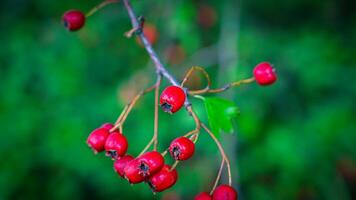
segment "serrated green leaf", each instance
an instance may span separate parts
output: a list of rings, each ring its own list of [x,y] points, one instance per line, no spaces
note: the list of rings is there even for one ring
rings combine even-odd
[[[208,98],[203,98],[204,100],[206,110],[210,127],[213,132],[216,136],[219,136],[221,131],[229,133],[233,132],[233,123],[232,125],[233,120],[235,120],[239,113],[239,109],[234,103],[234,102],[221,98],[215,97],[206,97]]]

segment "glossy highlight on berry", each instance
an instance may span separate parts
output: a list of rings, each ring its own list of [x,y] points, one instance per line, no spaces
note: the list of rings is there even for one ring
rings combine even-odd
[[[184,104],[186,97],[186,95],[184,91],[181,87],[175,86],[167,86],[169,87],[165,88],[161,94],[160,99],[160,104],[163,110],[164,111],[170,113],[174,113],[178,111]]]
[[[86,19],[85,15],[80,11],[78,10],[69,10],[63,14],[62,20],[65,27],[70,31],[76,31],[80,29],[84,26]]]

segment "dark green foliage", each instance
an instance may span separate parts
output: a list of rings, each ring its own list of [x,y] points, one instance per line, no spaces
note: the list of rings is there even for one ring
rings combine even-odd
[[[168,70],[181,79],[190,66],[197,65],[206,67],[212,77],[214,87],[222,86],[228,81],[251,77],[253,66],[262,61],[271,62],[277,70],[279,80],[271,87],[261,87],[254,83],[233,89],[224,94],[241,110],[236,119],[237,131],[232,135],[220,134],[220,138],[226,147],[232,163],[235,185],[240,189],[241,199],[266,200],[302,199],[347,200],[355,199],[356,172],[356,83],[356,13],[351,1],[267,0],[236,1],[232,0],[185,1],[169,0],[131,0],[138,15],[144,15],[147,21],[157,26],[159,37],[155,47],[161,58],[166,62],[166,49],[177,40],[185,52],[186,58],[183,63],[168,65]],[[91,131],[105,122],[114,122],[131,95],[130,91],[138,91],[154,82],[152,65],[145,51],[132,39],[126,38],[122,35],[132,27],[122,4],[115,4],[92,16],[82,30],[72,33],[65,30],[60,21],[62,15],[66,10],[74,8],[87,11],[100,1],[5,0],[0,3],[0,125],[1,129],[0,150],[0,200],[15,199],[155,199],[145,184],[131,186],[115,174],[110,160],[101,155],[94,156],[84,142]],[[203,131],[196,146],[197,150],[192,159],[178,166],[179,180],[172,190],[157,195],[156,199],[177,195],[182,199],[190,199],[200,191],[208,191],[214,181],[220,160],[216,146]],[[136,156],[149,140],[153,132],[153,93],[140,100],[125,124],[124,130],[129,142],[129,152]],[[167,148],[171,140],[194,129],[194,123],[183,110],[171,116],[160,111],[160,150]],[[194,100],[195,109],[207,125],[212,113],[223,113],[233,104],[208,96],[208,105],[219,103],[218,108],[209,109],[207,117],[202,100]],[[210,27],[202,27],[197,24],[198,9],[203,3],[211,6],[216,11],[216,22]],[[212,121],[214,129],[230,132],[232,126],[227,120],[236,116],[231,114]],[[233,54],[237,63],[224,74],[220,71],[231,57],[223,58],[228,52]],[[237,25],[239,29],[231,30],[232,25]]]

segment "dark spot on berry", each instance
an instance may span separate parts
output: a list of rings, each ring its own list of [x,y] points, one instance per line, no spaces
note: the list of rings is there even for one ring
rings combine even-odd
[[[174,147],[173,147],[172,151],[174,159],[177,160],[179,160],[180,156],[180,152],[181,153],[179,148],[176,146]]]
[[[68,24],[67,20],[65,20],[63,21],[64,27],[68,28]]]
[[[167,103],[163,103],[162,105],[161,103],[161,106],[164,112],[172,113],[172,110],[171,112],[172,108],[172,105],[171,105]]]
[[[117,151],[115,150],[111,150],[107,151],[106,155],[112,157],[110,158],[116,159],[118,155],[117,156]]]
[[[144,176],[148,176],[149,174],[149,167],[146,163],[142,162],[141,162],[139,166],[140,172],[139,173]]]

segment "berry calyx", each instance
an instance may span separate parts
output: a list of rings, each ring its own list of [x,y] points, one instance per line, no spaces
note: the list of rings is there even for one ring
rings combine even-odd
[[[194,153],[195,149],[195,144],[189,139],[185,137],[180,137],[178,138],[177,138],[171,142],[169,149],[171,156],[176,160],[186,160],[190,158]]]
[[[114,132],[108,136],[105,145],[106,155],[109,156],[110,156],[114,159],[115,159],[121,156],[125,155],[128,147],[128,143],[126,137],[120,133],[118,132]]]
[[[210,193],[204,192],[203,192],[199,193],[199,194],[195,196],[194,200],[212,200],[212,197],[208,194]]]
[[[171,167],[168,165],[164,165],[162,169],[158,172],[149,178],[148,183],[151,188],[154,192],[160,192],[165,190],[173,186],[176,182],[178,177],[176,169],[170,170]]]
[[[152,152],[147,152],[127,164],[124,169],[124,175],[127,180],[131,183],[139,183],[143,181],[152,175],[161,170],[164,165],[164,159],[161,154],[155,151],[150,151]]]
[[[253,73],[254,77],[256,81],[259,85],[270,85],[274,83],[277,79],[277,76],[275,70],[270,63],[266,62],[261,62],[263,63],[260,63],[254,68]]]
[[[66,12],[65,12],[62,18],[63,23],[66,28],[70,31],[74,31],[78,30],[84,26],[86,19],[85,15],[80,11],[78,10],[70,10]]]
[[[143,177],[147,177],[159,171],[164,165],[164,159],[162,155],[159,152],[155,151],[150,151],[152,152],[147,152],[137,158],[137,160],[139,163],[140,172],[139,172]]]
[[[212,199],[215,200],[237,200],[238,196],[237,191],[232,187],[228,185],[223,184],[223,185],[218,186],[214,191],[212,195]]]
[[[134,159],[129,162],[128,162],[124,168],[124,178],[128,180],[131,184],[136,184],[141,182],[145,180],[145,177],[140,174],[141,169],[140,168],[140,162],[137,161],[137,159]]]
[[[128,163],[132,161],[134,158],[134,157],[130,155],[126,155],[122,157],[121,157],[116,160],[115,159],[114,166],[113,164],[114,169],[119,176],[124,177],[124,169]]]
[[[101,152],[105,150],[105,145],[107,138],[110,135],[109,130],[108,130],[104,128],[98,128],[91,132],[87,139],[87,143],[90,148],[92,148],[95,154],[99,152]]]
[[[184,91],[181,87],[175,86],[168,86],[168,87],[164,89],[160,97],[160,104],[162,108],[165,112],[172,113],[174,113],[178,111],[184,104],[186,97],[186,95]]]

